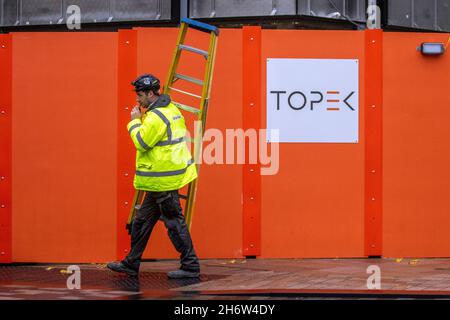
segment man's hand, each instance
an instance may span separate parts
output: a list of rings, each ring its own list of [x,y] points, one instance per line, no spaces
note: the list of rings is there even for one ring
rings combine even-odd
[[[139,106],[136,106],[132,109],[131,114],[131,120],[139,119],[141,118],[141,114]]]

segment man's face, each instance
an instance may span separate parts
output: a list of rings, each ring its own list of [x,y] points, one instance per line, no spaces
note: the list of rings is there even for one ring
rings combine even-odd
[[[151,100],[154,94],[150,91],[149,93],[146,93],[142,91],[137,91],[136,94],[136,100],[141,107],[146,108],[151,104]]]

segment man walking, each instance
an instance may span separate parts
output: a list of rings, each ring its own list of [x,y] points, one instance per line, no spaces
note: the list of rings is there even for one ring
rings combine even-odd
[[[135,106],[131,112],[131,120],[126,127],[137,150],[136,157],[136,173],[134,179],[134,187],[138,190],[143,190],[147,192],[141,207],[136,212],[131,229],[131,249],[126,258],[119,262],[108,263],[107,267],[113,271],[126,273],[133,276],[138,274],[142,256],[154,226],[160,218],[164,221],[170,239],[175,248],[180,254],[181,269],[167,273],[169,278],[190,278],[199,277],[200,267],[180,204],[178,190],[197,178],[197,173],[195,165],[185,141],[186,128],[184,119],[181,113],[173,103],[168,95],[159,95],[160,81],[148,73],[137,78],[132,84],[136,93],[139,106]]]

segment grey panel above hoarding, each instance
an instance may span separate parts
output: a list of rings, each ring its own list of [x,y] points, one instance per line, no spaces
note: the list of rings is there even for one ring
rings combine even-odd
[[[305,11],[299,13],[307,15],[323,17],[334,18],[339,18],[342,16],[344,9],[344,5],[343,0],[335,0],[331,2],[327,0],[299,0],[299,3],[301,3],[301,6],[299,4],[299,9],[301,8]]]
[[[19,4],[19,8],[20,18],[19,16],[20,25],[41,25],[56,24],[63,19],[65,15],[65,11],[63,11],[63,6],[62,1],[48,0],[22,0],[18,2]]]
[[[413,2],[410,0],[398,0],[394,1],[388,1],[388,16],[387,20],[389,25],[392,25],[408,27],[412,27],[413,7]]]
[[[392,1],[392,0],[388,2],[388,15],[387,19],[388,25],[427,30],[450,31],[450,0],[398,0]]]
[[[365,0],[298,0],[298,14],[328,18],[343,19],[345,15],[352,20],[361,21],[365,21],[365,15],[366,7]]]
[[[442,31],[450,31],[450,0],[438,0],[437,3],[437,30]]]
[[[90,0],[63,0],[63,6],[65,13],[71,5],[76,5],[80,8],[81,16],[81,22],[87,23],[98,22],[105,22],[109,20],[110,14],[110,0],[98,0],[94,1]],[[67,17],[66,13],[64,21]]]
[[[412,26],[415,28],[434,30],[435,29],[436,9],[434,0],[415,0],[413,3],[413,17]]]
[[[192,0],[189,2],[190,8],[190,18],[207,18],[230,17],[257,16],[291,15],[296,15],[296,0]]]
[[[38,25],[48,25],[65,23],[66,19],[72,12],[67,13],[67,9],[72,5],[76,5],[80,8],[81,16],[81,23],[88,23],[111,22],[117,21],[171,20],[171,0],[0,0],[0,26],[7,26]]]
[[[16,25],[20,23],[20,19],[18,2],[14,1],[0,0],[0,25],[9,25],[11,26]]]
[[[113,20],[118,21],[125,21],[148,20],[170,20],[171,16],[171,0],[130,0],[126,1],[120,0],[110,0],[113,2],[114,18]]]
[[[347,0],[345,3],[345,12],[348,17],[354,20],[361,21],[365,21],[366,19],[366,10],[367,12],[366,4],[366,0]]]
[[[81,10],[81,23],[115,22],[124,21],[166,21],[172,19],[172,0],[0,0],[0,26],[48,25],[65,23],[67,16],[67,6],[72,5],[78,5]],[[208,18],[239,17],[303,15],[329,18],[331,20],[344,20],[345,16],[354,21],[362,22],[366,21],[366,0],[182,0],[189,4],[189,17],[194,18]],[[450,0],[389,0],[386,5],[387,11],[386,23],[390,26],[396,26],[426,30],[450,31]]]

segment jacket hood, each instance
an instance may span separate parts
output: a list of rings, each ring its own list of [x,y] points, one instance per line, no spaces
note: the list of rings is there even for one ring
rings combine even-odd
[[[149,108],[149,111],[156,108],[161,107],[165,107],[170,104],[171,100],[170,96],[166,94],[161,94],[158,99],[159,100],[156,100],[154,104]]]

